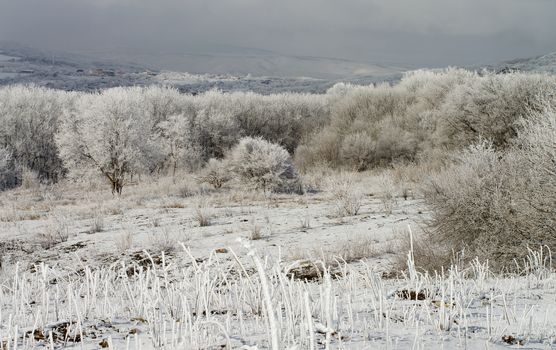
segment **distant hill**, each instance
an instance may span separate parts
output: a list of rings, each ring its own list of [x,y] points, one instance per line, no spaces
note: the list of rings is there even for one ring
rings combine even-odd
[[[130,55],[98,54],[91,56],[38,50],[11,43],[0,43],[0,86],[19,83],[26,84],[31,83],[52,88],[67,90],[87,91],[119,86],[127,86],[159,84],[175,86],[183,92],[198,93],[216,88],[225,91],[253,91],[265,94],[284,91],[301,92],[323,92],[338,81],[351,81],[361,84],[399,80],[404,69],[376,66],[344,60],[310,57],[290,57],[273,54],[263,50],[246,51],[245,55],[227,52],[198,55],[179,55],[161,54],[157,57],[137,54],[132,56],[142,62],[154,61],[152,65],[146,64],[128,63]],[[327,78],[307,78],[314,73]],[[174,67],[170,70],[162,70],[157,66]]]
[[[322,93],[338,82],[347,82],[364,85],[372,83],[398,81],[407,69],[397,67],[330,58],[293,56],[281,55],[267,50],[232,48],[200,54],[186,54],[164,53],[148,55],[139,53],[133,54],[95,53],[91,56],[38,50],[12,43],[0,42],[0,86],[12,84],[34,84],[57,89],[81,91],[89,91],[118,86],[144,86],[153,84],[174,86],[184,93],[199,93],[213,89],[225,91],[252,91],[266,94],[285,91],[296,92]],[[494,65],[466,67],[475,70],[486,69],[497,72],[516,71],[556,73],[556,52],[539,57],[509,61]],[[130,62],[131,56],[142,64]]]
[[[205,50],[194,53],[179,53],[157,52],[152,54],[141,52],[116,53],[112,52],[92,52],[87,54],[102,57],[107,57],[116,61],[124,61],[130,57],[139,62],[161,70],[167,70],[200,74],[229,74],[243,76],[247,75],[273,77],[306,77],[331,80],[340,79],[347,79],[364,76],[388,76],[406,71],[407,68],[398,67],[351,60],[325,57],[301,56],[286,55],[268,50],[246,48],[226,47],[210,50]]]
[[[512,60],[504,62],[494,65],[487,66],[486,68],[497,72],[512,71],[532,72],[543,73],[556,74],[556,52],[532,58],[518,59]]]

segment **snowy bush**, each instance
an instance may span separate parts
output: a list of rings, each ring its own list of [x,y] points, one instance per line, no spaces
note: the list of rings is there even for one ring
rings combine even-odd
[[[340,217],[357,215],[362,206],[363,194],[355,186],[355,180],[352,174],[346,173],[342,173],[337,176],[331,178],[328,182],[328,188],[331,193],[336,206],[336,214]]]
[[[552,243],[556,234],[556,112],[553,108],[546,111],[532,116],[526,121],[522,121],[524,125],[515,145],[515,152],[517,156],[523,163],[523,170],[519,178],[520,184],[524,189],[523,201],[525,218],[527,218],[527,229],[535,233],[544,244]]]
[[[232,178],[230,171],[230,167],[226,161],[212,158],[207,163],[204,168],[203,168],[199,177],[200,182],[207,183],[211,185],[216,189],[220,188]]]
[[[13,159],[11,154],[8,150],[4,148],[0,148],[0,191],[16,186],[18,182],[18,172],[14,168],[14,164]]]
[[[512,259],[516,253],[526,248],[514,240],[526,232],[518,232],[520,220],[515,196],[517,188],[514,180],[519,174],[518,169],[506,158],[500,156],[489,143],[483,142],[464,151],[454,164],[431,178],[425,189],[426,200],[432,211],[432,226],[436,234],[435,239],[456,250],[465,249],[469,254],[496,261]]]
[[[469,80],[463,84],[458,86],[448,95],[440,111],[441,118],[438,122],[438,128],[436,132],[440,146],[456,147],[467,146],[475,142],[480,138],[486,138],[492,140],[494,146],[499,149],[507,147],[518,134],[518,124],[520,119],[534,112],[542,111],[546,104],[555,105],[554,92],[556,88],[556,79],[552,76],[517,73],[498,75],[489,74]]]
[[[466,150],[457,160],[455,164],[435,175],[425,187],[426,200],[432,210],[432,221],[433,237],[439,242],[457,250],[464,248],[469,259],[477,256],[482,259],[488,259],[499,267],[509,267],[515,258],[519,260],[528,254],[528,248],[537,249],[541,246],[547,246],[552,250],[556,249],[556,212],[554,205],[556,198],[556,171],[554,166],[556,157],[556,131],[555,112],[548,111],[531,118],[526,124],[523,131],[509,150],[503,153],[495,150],[493,145],[484,141]]]
[[[361,171],[366,169],[372,162],[376,146],[375,144],[369,135],[363,132],[351,134],[345,137],[341,145],[340,152],[341,158],[354,166],[355,170]]]
[[[253,187],[264,191],[293,192],[301,192],[301,187],[297,172],[292,163],[289,153],[282,147],[276,144],[271,143],[261,138],[255,138],[247,137],[240,140],[239,144],[232,149],[228,158],[233,171],[241,181]]]
[[[303,141],[296,151],[296,162],[304,169],[324,163],[330,166],[362,170],[402,161],[413,161],[418,158],[424,158],[441,150],[459,150],[475,143],[482,138],[492,140],[494,147],[500,149],[508,147],[519,131],[519,120],[533,112],[541,111],[546,105],[555,106],[556,78],[548,75],[515,73],[500,75],[488,73],[479,74],[459,69],[447,69],[435,71],[423,70],[407,73],[397,85],[392,86],[385,84],[374,86],[358,87],[339,85],[329,90],[330,111],[330,122],[322,128],[318,128],[309,141]]]
[[[402,88],[384,84],[376,86],[360,87],[348,90],[342,98],[338,99],[332,107],[330,123],[312,137],[307,143],[300,147],[296,155],[296,161],[306,167],[323,163],[331,166],[362,170],[374,167],[400,159],[413,159],[417,150],[416,140],[424,137],[424,132],[418,121],[406,117],[408,107],[413,100],[413,96]]]

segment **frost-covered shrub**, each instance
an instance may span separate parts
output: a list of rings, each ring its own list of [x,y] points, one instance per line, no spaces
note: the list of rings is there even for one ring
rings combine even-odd
[[[8,150],[4,148],[0,148],[0,191],[10,188],[15,187],[18,183],[19,173],[17,169],[15,169],[13,158],[11,154]]]
[[[181,96],[177,89],[168,87],[151,86],[139,89],[130,89],[126,92],[131,95],[140,95],[142,100],[142,106],[145,110],[146,116],[148,118],[147,127],[151,151],[151,158],[147,165],[151,173],[171,172],[174,175],[178,167],[183,167],[186,163],[190,162],[193,155],[188,146],[187,141],[189,137],[189,130],[184,121],[183,110],[184,108]]]
[[[324,164],[329,166],[363,170],[396,162],[427,158],[429,154],[438,154],[438,150],[454,151],[470,146],[482,138],[492,140],[494,148],[505,149],[518,134],[520,118],[542,110],[546,104],[556,106],[556,78],[548,75],[516,73],[500,75],[488,73],[477,73],[459,69],[434,70],[423,70],[407,73],[398,84],[392,86],[385,84],[374,86],[352,86],[341,84],[329,89],[330,113],[329,124],[317,130],[309,140],[302,143],[296,150],[296,161],[303,169]]]
[[[200,182],[207,183],[211,185],[216,189],[220,188],[226,183],[232,179],[231,169],[227,161],[211,158],[207,163],[204,168],[203,168],[199,177]]]
[[[331,129],[324,129],[314,137],[306,144],[302,144],[296,149],[295,156],[295,163],[301,170],[306,171],[311,168],[316,168],[320,166],[323,166],[335,168],[340,165],[341,136]]]
[[[475,77],[458,86],[449,94],[440,110],[440,118],[435,136],[438,140],[440,146],[447,146],[452,148],[465,147],[475,142],[480,138],[492,140],[494,147],[501,149],[509,146],[518,133],[520,118],[543,110],[546,104],[555,106],[554,92],[556,88],[556,78],[546,75],[515,73],[500,75],[488,74],[481,77]]]
[[[529,230],[536,231],[539,236],[547,235],[541,239],[546,242],[556,238],[556,112],[553,108],[546,111],[532,116],[526,121],[522,121],[524,127],[515,143],[515,152],[524,165],[519,184],[524,188],[527,195],[523,198],[529,224]],[[536,222],[532,226],[531,221]]]
[[[213,90],[193,97],[184,98],[190,106],[185,113],[189,121],[189,126],[193,148],[201,150],[201,158],[205,161],[211,158],[222,158],[225,153],[243,137],[261,137],[271,142],[279,144],[292,153],[300,142],[308,137],[316,129],[326,125],[328,114],[328,96],[320,95],[284,93],[265,96],[250,92],[243,92],[225,93]]]
[[[297,172],[292,163],[289,153],[282,147],[276,144],[271,143],[261,138],[255,138],[247,137],[240,140],[239,144],[232,149],[229,155],[229,163],[239,180],[253,187],[264,191],[291,192],[298,192],[302,191],[301,186]]]
[[[414,120],[405,117],[408,107],[413,100],[413,96],[403,89],[384,84],[377,86],[359,87],[343,92],[343,97],[336,100],[331,112],[330,124],[312,137],[310,141],[300,147],[296,153],[296,162],[302,164],[304,168],[324,163],[334,167],[342,167],[361,170],[377,166],[400,159],[413,159],[418,147],[408,140],[416,140],[423,137],[422,127]]]
[[[360,209],[361,209],[363,196],[362,192],[355,187],[355,180],[352,174],[348,173],[342,173],[337,176],[330,178],[328,182],[328,189],[331,193],[336,206],[336,213],[339,217],[350,216],[354,216],[358,214]]]
[[[518,232],[519,222],[514,194],[516,187],[514,180],[518,173],[517,168],[513,167],[495,151],[491,144],[482,143],[468,149],[459,157],[454,165],[431,177],[430,181],[425,187],[425,198],[432,211],[432,220],[431,225],[435,233],[435,240],[457,250],[466,249],[468,255],[476,255],[484,259],[499,261],[511,259],[515,256],[516,252],[524,248],[513,239],[525,232]]]
[[[512,265],[514,259],[520,260],[528,254],[528,247],[535,249],[546,244],[551,250],[556,249],[556,212],[554,205],[556,198],[556,173],[554,165],[556,158],[556,125],[554,112],[548,111],[531,119],[510,149],[504,152],[496,151],[493,145],[483,142],[468,149],[457,159],[456,163],[435,175],[425,187],[426,200],[432,211],[432,220],[431,225],[433,236],[439,243],[457,250],[464,248],[468,257],[472,258],[476,256],[482,259],[488,259],[500,268]]]
[[[346,136],[343,140],[340,150],[340,155],[342,159],[353,165],[356,170],[365,170],[372,163],[376,148],[376,144],[369,135],[364,132],[359,132]]]

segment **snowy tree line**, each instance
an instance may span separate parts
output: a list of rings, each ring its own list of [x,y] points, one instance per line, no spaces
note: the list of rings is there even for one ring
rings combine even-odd
[[[505,149],[518,134],[522,120],[532,113],[542,111],[555,103],[556,79],[548,75],[513,73],[500,75],[455,69],[438,71],[417,71],[406,74],[400,83],[364,86],[337,84],[324,94],[305,94],[283,93],[266,96],[247,92],[226,93],[211,91],[196,96],[183,94],[172,88],[159,86],[114,88],[94,93],[66,92],[34,86],[11,86],[0,89],[0,185],[4,189],[22,184],[24,172],[31,173],[43,182],[56,182],[64,178],[79,178],[100,174],[110,182],[113,191],[119,193],[124,183],[133,176],[144,174],[171,174],[179,170],[198,171],[211,159],[222,159],[245,137],[259,138],[281,146],[293,156],[296,165],[302,170],[317,166],[363,170],[399,162],[412,162],[445,157],[454,150],[460,150],[483,139],[489,140],[495,149]]]
[[[236,93],[228,94],[212,91],[196,96],[181,94],[173,88],[153,87],[114,88],[95,93],[77,93],[57,91],[34,86],[13,86],[0,89],[0,167],[3,187],[13,187],[21,184],[23,171],[32,171],[42,182],[55,182],[65,177],[76,178],[100,173],[111,183],[113,191],[119,193],[125,181],[134,175],[175,173],[177,169],[197,170],[212,158],[222,158],[242,137],[258,137],[280,145],[292,154],[301,141],[308,138],[315,126],[324,125],[328,111],[327,95],[281,94],[266,96],[250,93]]]
[[[330,122],[308,142],[301,145],[296,151],[297,163],[304,168],[318,164],[362,170],[398,162],[434,160],[473,144],[482,139],[490,140],[497,149],[505,149],[517,135],[523,118],[535,112],[539,112],[556,103],[556,77],[547,75],[515,73],[505,74],[481,74],[459,69],[450,69],[442,71],[417,71],[406,74],[399,84],[358,87],[334,87],[343,97],[331,106]]]

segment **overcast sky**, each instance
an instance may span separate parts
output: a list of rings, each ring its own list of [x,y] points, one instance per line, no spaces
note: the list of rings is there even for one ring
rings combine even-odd
[[[234,51],[234,47],[253,48],[276,51],[284,54],[341,58],[387,64],[415,66],[439,66],[484,63],[521,57],[528,57],[556,51],[556,0],[0,0],[0,40],[16,41],[27,45],[71,52],[148,52],[197,53]]]

